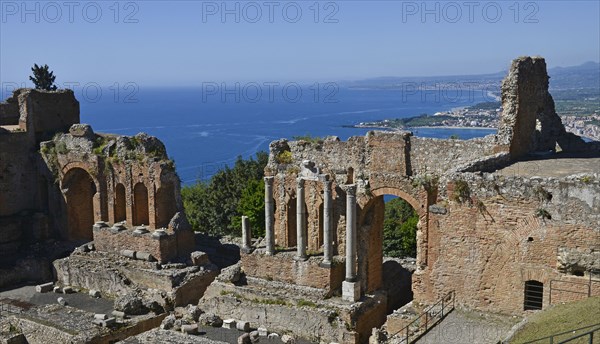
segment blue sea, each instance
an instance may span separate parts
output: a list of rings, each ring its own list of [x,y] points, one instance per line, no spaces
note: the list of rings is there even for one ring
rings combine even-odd
[[[165,143],[169,156],[175,160],[178,172],[184,184],[190,184],[199,179],[207,179],[219,169],[234,162],[237,156],[249,157],[261,150],[268,151],[269,143],[274,140],[309,134],[320,137],[334,135],[345,141],[349,136],[364,135],[369,129],[343,127],[363,122],[391,118],[403,118],[425,113],[430,114],[491,100],[484,92],[474,92],[470,95],[446,97],[433,94],[406,96],[400,90],[382,89],[363,89],[341,88],[318,95],[307,88],[302,89],[302,96],[295,95],[283,97],[277,92],[260,96],[245,94],[214,94],[200,88],[173,88],[165,89],[140,87],[133,96],[116,99],[111,96],[105,96],[96,101],[81,100],[81,121],[92,125],[96,132],[132,135],[142,132],[158,137]],[[413,131],[416,136],[439,138],[446,138],[456,134],[462,139],[484,136],[495,132],[495,130],[477,129],[420,128]]]

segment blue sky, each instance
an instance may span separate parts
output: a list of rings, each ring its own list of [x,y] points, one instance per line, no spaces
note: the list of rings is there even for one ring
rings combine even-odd
[[[304,82],[349,80],[382,76],[416,76],[490,73],[505,70],[513,58],[522,55],[540,55],[546,57],[549,67],[575,65],[600,59],[600,1],[348,1],[271,1],[121,1],[115,6],[115,1],[78,2],[10,1],[0,0],[0,82],[25,82],[33,63],[46,63],[54,70],[59,84],[66,82],[96,82],[105,84],[133,82],[142,85],[188,86],[208,81],[289,81]]]

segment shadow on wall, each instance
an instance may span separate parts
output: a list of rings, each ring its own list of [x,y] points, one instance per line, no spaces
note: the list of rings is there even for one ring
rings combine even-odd
[[[413,300],[412,283],[412,277],[413,271],[410,270],[404,267],[396,260],[388,260],[383,263],[383,289],[387,291],[388,296],[387,305],[387,314],[391,314],[394,310],[398,309]]]
[[[233,243],[222,242],[221,238],[210,236],[200,233],[195,233],[196,250],[204,252],[208,254],[210,261],[216,265],[221,269],[235,264],[241,260],[240,252],[240,247]]]

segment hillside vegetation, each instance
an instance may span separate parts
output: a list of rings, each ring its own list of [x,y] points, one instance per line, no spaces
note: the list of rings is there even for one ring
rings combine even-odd
[[[600,323],[600,296],[585,299],[581,301],[555,305],[530,317],[528,322],[515,336],[510,342],[512,344],[519,344],[563,332]],[[576,333],[571,333],[554,338],[554,343],[558,343],[586,331],[580,331]],[[569,344],[588,343],[588,338],[582,338],[569,342]],[[600,330],[594,334],[594,344],[600,343]],[[548,338],[544,341],[540,341],[535,343],[549,343]]]

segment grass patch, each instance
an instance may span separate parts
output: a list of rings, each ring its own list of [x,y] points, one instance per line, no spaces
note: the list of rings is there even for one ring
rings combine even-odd
[[[297,300],[297,305],[301,307],[304,306],[310,307],[312,308],[316,308],[318,307],[317,304],[311,301],[301,299],[303,300]]]
[[[518,344],[559,333],[595,324],[600,322],[600,297],[592,297],[584,300],[565,304],[559,304],[531,316],[528,322],[515,336],[510,342],[512,344]],[[586,331],[582,331],[575,334],[570,333],[553,339],[555,343],[562,341]],[[568,343],[572,344],[583,343],[588,343],[587,339],[582,338]],[[600,344],[600,336],[597,331],[594,336],[594,343]]]
[[[324,141],[324,139],[320,137],[314,137],[309,134],[305,134],[307,135],[299,136],[293,136],[293,139],[297,141],[304,141],[309,143],[318,144],[322,144]]]

